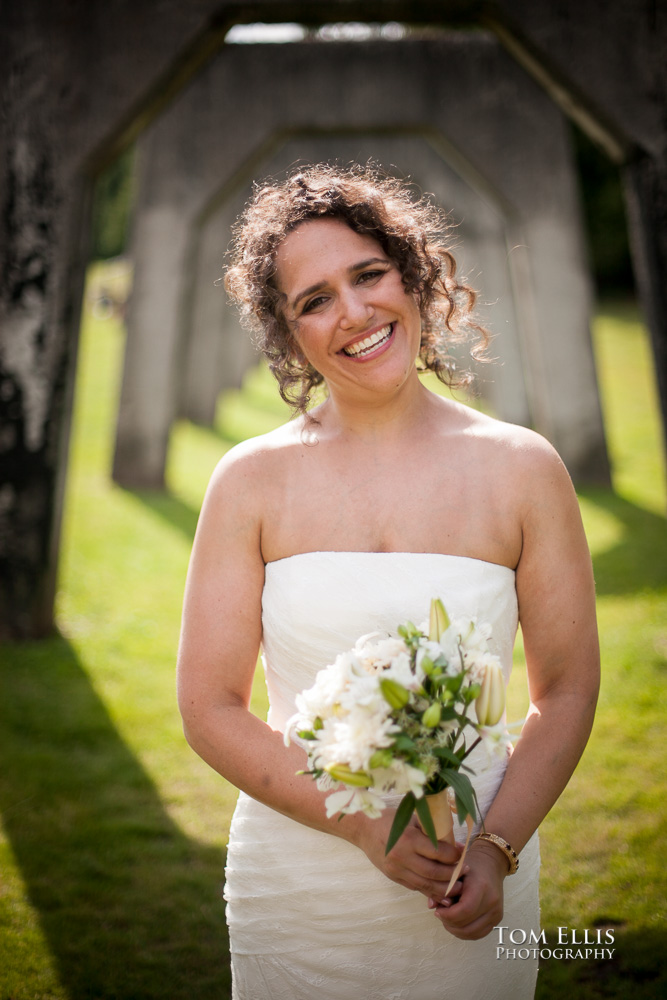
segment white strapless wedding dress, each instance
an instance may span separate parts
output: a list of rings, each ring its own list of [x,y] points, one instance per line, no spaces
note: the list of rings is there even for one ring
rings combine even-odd
[[[505,1000],[524,1000],[533,996],[537,971],[535,959],[497,957],[499,942],[496,930],[480,941],[464,942],[450,936],[430,910],[424,897],[390,881],[373,866],[362,851],[339,838],[302,826],[241,793],[231,826],[225,893],[231,944],[234,1000]],[[372,630],[393,633],[407,619],[419,624],[427,618],[431,597],[440,597],[451,616],[473,616],[492,625],[492,644],[509,679],[518,617],[514,572],[506,567],[470,558],[436,554],[406,553],[310,552],[267,564],[263,601],[263,648],[272,728],[281,731],[295,709],[295,694],[312,685],[316,672]],[[504,927],[539,933],[538,877],[539,853],[536,835],[522,851],[519,873],[505,880]],[[487,756],[481,746],[469,757],[482,814],[487,810],[501,782],[506,761]],[[465,840],[465,830],[456,827],[457,840]]]

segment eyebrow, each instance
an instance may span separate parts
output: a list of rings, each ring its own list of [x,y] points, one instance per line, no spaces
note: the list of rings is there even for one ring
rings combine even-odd
[[[385,264],[392,263],[386,258],[372,257],[357,263],[348,268],[348,275],[357,271],[362,270],[369,265],[378,263]],[[326,287],[327,282],[323,281],[310,286],[298,294],[293,300],[291,304],[292,308],[296,307],[297,303],[306,297]]]

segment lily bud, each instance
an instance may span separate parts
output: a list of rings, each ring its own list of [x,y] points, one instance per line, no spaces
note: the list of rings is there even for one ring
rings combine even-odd
[[[435,666],[431,658],[424,654],[418,662],[421,669],[425,676],[429,676],[432,675],[435,669]]]
[[[324,770],[335,780],[351,786],[366,787],[371,787],[373,784],[373,778],[365,772],[361,771],[353,772],[348,765],[343,763],[339,764],[334,763],[326,766]]]
[[[439,641],[442,635],[450,625],[450,620],[441,599],[432,598],[430,609],[429,630],[429,639],[433,641]]]
[[[428,728],[436,728],[440,722],[441,716],[441,705],[437,702],[430,705],[424,712],[421,720],[424,726]]]
[[[401,709],[409,702],[409,693],[407,689],[398,682],[389,678],[385,678],[380,681],[380,685],[384,698],[393,709]]]
[[[479,694],[475,702],[477,717],[480,724],[486,726],[493,726],[501,719],[505,706],[505,686],[504,679],[500,665],[496,662],[487,663]]]
[[[370,768],[386,768],[390,767],[393,761],[393,755],[391,749],[387,748],[377,749],[370,759],[369,764]]]

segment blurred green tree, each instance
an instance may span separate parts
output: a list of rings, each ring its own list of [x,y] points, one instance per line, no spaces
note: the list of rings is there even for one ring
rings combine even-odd
[[[592,268],[598,292],[606,295],[631,292],[634,288],[634,282],[620,170],[578,129],[573,127],[572,131],[580,184]]]
[[[92,214],[92,259],[107,259],[121,255],[126,249],[134,192],[134,147],[130,147],[115,160],[110,165],[98,178],[95,187]]]

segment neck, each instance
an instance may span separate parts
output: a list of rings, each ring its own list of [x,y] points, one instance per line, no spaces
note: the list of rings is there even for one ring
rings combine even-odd
[[[427,413],[431,407],[431,393],[422,385],[415,369],[414,377],[408,380],[399,390],[387,395],[364,394],[363,398],[344,395],[330,387],[329,397],[313,414],[321,423],[324,430],[376,444],[384,440],[389,442],[397,437],[405,435],[423,425]]]

